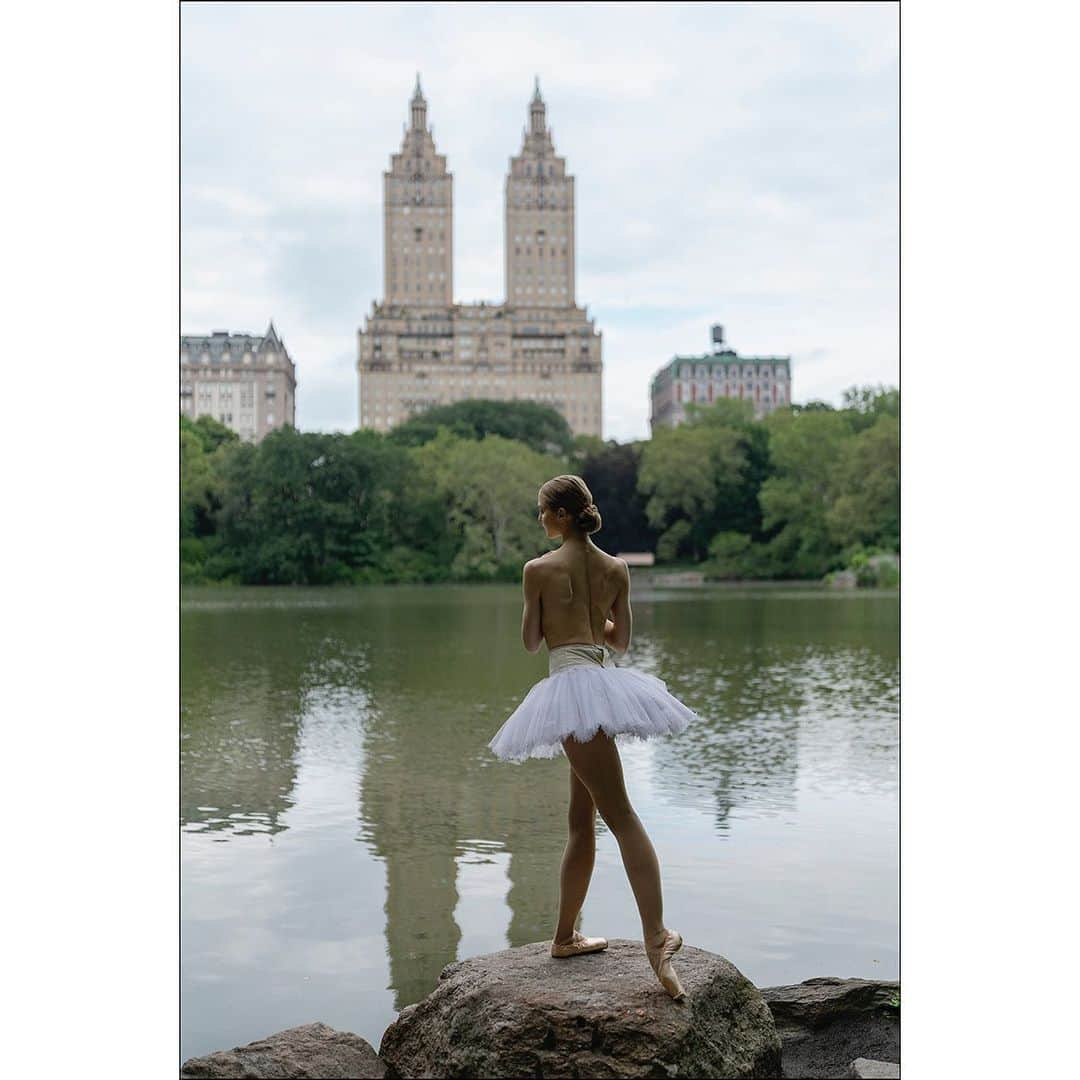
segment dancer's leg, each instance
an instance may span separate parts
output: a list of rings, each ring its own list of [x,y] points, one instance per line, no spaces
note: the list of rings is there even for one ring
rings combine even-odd
[[[573,770],[587,788],[596,807],[618,842],[624,866],[639,909],[645,941],[650,944],[663,939],[664,932],[662,892],[658,859],[652,844],[626,793],[620,757],[614,740],[601,731],[588,743],[579,743],[570,736],[562,743]]]
[[[553,940],[558,944],[569,942],[573,935],[577,918],[586,897],[595,859],[595,829],[596,807],[587,787],[570,767],[570,800],[568,816],[568,838],[560,869],[560,893],[558,925]]]

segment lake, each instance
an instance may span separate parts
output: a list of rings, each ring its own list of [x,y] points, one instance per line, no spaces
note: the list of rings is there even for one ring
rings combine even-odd
[[[496,760],[485,744],[547,668],[546,646],[530,656],[520,644],[521,590],[516,584],[313,589],[185,587],[181,613],[181,1054],[184,1059],[317,1020],[361,1035],[375,1047],[400,1009],[430,993],[443,966],[457,959],[552,938],[569,795],[566,758],[513,764]],[[628,792],[656,847],[662,871],[666,920],[690,945],[721,953],[760,987],[825,975],[895,979],[898,974],[898,858],[899,602],[896,592],[834,591],[800,585],[645,587],[632,586],[635,641],[618,663],[653,673],[704,719],[681,735],[621,747]],[[596,866],[580,926],[585,934],[640,939],[640,921],[614,838],[599,817]]]

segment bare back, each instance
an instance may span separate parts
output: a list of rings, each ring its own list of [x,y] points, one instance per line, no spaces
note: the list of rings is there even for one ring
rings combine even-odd
[[[542,571],[540,591],[541,603],[541,628],[549,649],[565,644],[576,643],[603,644],[605,624],[623,588],[625,570],[622,561],[609,555],[588,540],[588,552],[580,545],[564,545],[536,560]]]

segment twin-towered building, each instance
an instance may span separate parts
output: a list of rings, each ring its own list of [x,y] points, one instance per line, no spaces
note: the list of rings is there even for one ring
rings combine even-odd
[[[511,159],[505,183],[504,238],[505,300],[500,303],[455,303],[453,297],[453,180],[445,156],[436,151],[418,76],[402,145],[384,176],[383,209],[384,300],[375,302],[358,335],[359,427],[385,431],[428,408],[465,399],[528,400],[553,407],[565,417],[573,434],[602,435],[601,335],[575,296],[575,190],[564,159],[556,154],[538,82],[532,98],[521,150]],[[296,369],[272,324],[264,336],[216,331],[210,335],[181,337],[181,413],[191,418],[210,414],[254,442],[283,423],[295,426]],[[674,357],[650,380],[651,428],[675,426],[686,419],[688,402],[707,404],[723,396],[751,400],[758,418],[791,402],[791,357],[740,356],[724,345],[722,328],[714,325],[712,353]]]
[[[436,151],[418,76],[402,146],[384,176],[384,300],[375,302],[358,335],[359,426],[384,431],[430,407],[470,398],[535,401],[560,411],[574,433],[602,434],[601,335],[575,297],[574,178],[567,174],[565,159],[556,155],[538,82],[529,107],[529,120],[520,152],[511,159],[505,187],[505,302],[454,303],[453,294],[453,179],[444,156]]]

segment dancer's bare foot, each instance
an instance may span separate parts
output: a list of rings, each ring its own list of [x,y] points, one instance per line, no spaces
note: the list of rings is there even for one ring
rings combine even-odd
[[[678,1002],[686,997],[685,991],[671,962],[674,955],[682,946],[683,942],[681,935],[675,930],[666,929],[651,938],[647,938],[644,943],[649,962],[662,985],[672,998]]]

